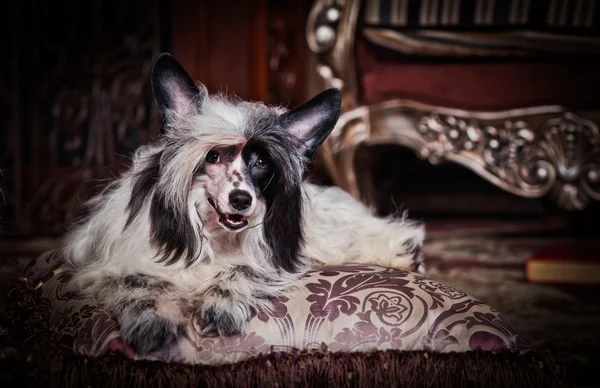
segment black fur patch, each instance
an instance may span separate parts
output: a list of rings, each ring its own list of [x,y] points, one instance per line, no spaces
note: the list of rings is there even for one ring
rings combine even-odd
[[[232,161],[235,157],[239,151],[239,147],[237,146],[230,146],[228,147],[224,147],[220,149],[219,149],[222,160],[227,163]]]
[[[267,209],[264,221],[265,238],[270,246],[274,253],[273,261],[275,265],[289,272],[295,272],[299,264],[298,251],[303,240],[301,224],[302,220],[301,207],[301,180],[302,164],[295,148],[284,131],[278,130],[277,123],[268,117],[255,123],[253,135],[249,138],[242,155],[248,166],[252,154],[268,155],[270,167],[268,171],[252,169],[248,171],[261,197],[266,201]]]
[[[133,288],[143,288],[149,291],[168,291],[173,289],[174,285],[170,281],[162,279],[156,278],[156,277],[140,273],[135,274],[127,275],[123,278],[123,283],[126,287]]]
[[[177,147],[174,145],[152,156],[145,168],[137,174],[127,208],[129,213],[125,228],[127,228],[139,214],[146,201],[150,198],[151,242],[158,248],[162,255],[157,260],[171,266],[183,256],[188,266],[194,261],[198,241],[189,218],[186,209],[178,209],[168,204],[163,193],[159,190],[157,184],[160,178],[161,170],[161,160],[167,162],[177,151]]]
[[[162,191],[160,185],[157,185],[153,194],[150,207],[151,237],[151,241],[160,252],[162,256],[158,258],[158,262],[163,262],[169,265],[173,264],[183,257],[187,266],[191,265],[196,257],[196,253],[200,253],[201,247],[197,246],[199,243],[187,210],[187,200],[189,193],[190,187],[181,187],[177,190],[183,190],[185,194],[183,203],[179,204],[173,204],[167,201],[166,193]],[[171,159],[175,157],[182,145],[173,144],[166,147],[162,152],[161,165],[168,165]]]
[[[287,192],[276,185],[277,189],[265,194],[270,205],[271,211],[266,215],[264,223],[266,238],[274,252],[276,261],[286,272],[296,272],[300,262],[298,258],[299,249],[304,240],[303,237],[301,223],[302,218],[301,207],[301,193],[299,189],[297,191]]]
[[[158,191],[154,193],[150,209],[151,231],[151,242],[162,252],[162,257],[158,257],[158,262],[163,262],[170,266],[183,257],[187,266],[191,265],[195,258],[196,249],[198,242],[192,225],[185,209],[176,209],[169,206],[163,194]]]
[[[167,319],[156,315],[150,315],[151,319],[133,320],[131,326],[127,327],[121,327],[128,345],[132,347],[138,352],[144,354],[148,354],[163,348],[168,345],[176,339],[180,331],[182,331],[184,327],[174,327],[172,323]]]
[[[210,295],[215,296],[222,298],[230,298],[232,294],[231,295],[231,291],[224,289],[217,285],[213,285],[211,286],[205,290],[204,294],[206,295]]]
[[[150,281],[150,277],[148,275],[142,274],[132,274],[130,275],[126,275],[123,279],[123,283],[126,287],[133,288],[146,288],[148,285]]]
[[[141,315],[147,310],[156,310],[156,299],[152,296],[148,296],[143,298],[139,299],[132,300],[129,304],[129,309],[130,307],[132,313],[136,315]]]
[[[166,280],[157,280],[156,282],[152,283],[148,286],[148,289],[152,291],[166,291],[174,289],[174,285],[170,282]]]
[[[250,280],[258,280],[262,278],[260,274],[259,274],[255,271],[249,266],[245,265],[237,265],[232,268],[232,272],[230,276],[236,276],[239,274]]]
[[[413,261],[419,261],[421,257],[422,253],[421,249],[420,247],[416,247],[413,251]]]
[[[203,334],[213,334],[217,333],[223,336],[229,336],[239,334],[241,335],[242,329],[238,324],[230,313],[221,309],[217,309],[211,306],[205,309],[202,314],[203,328]]]
[[[151,156],[149,161],[144,169],[137,174],[130,198],[127,208],[129,214],[125,225],[125,229],[130,225],[140,212],[144,204],[147,200],[152,192],[159,178],[160,170],[160,163],[161,153],[156,154]]]

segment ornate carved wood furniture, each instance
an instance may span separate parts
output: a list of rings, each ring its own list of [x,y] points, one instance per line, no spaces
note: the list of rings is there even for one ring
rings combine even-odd
[[[447,161],[463,165],[504,190],[526,198],[550,197],[562,209],[581,210],[600,200],[600,136],[598,131],[600,100],[597,95],[600,85],[598,66],[600,14],[600,1],[500,1],[326,0],[319,0],[314,5],[307,24],[307,41],[318,58],[317,70],[326,86],[341,88],[344,96],[344,110],[337,127],[322,148],[322,156],[335,183],[366,202],[371,202],[374,196],[368,166],[355,166],[355,156],[358,145],[396,144],[408,147],[432,163]]]

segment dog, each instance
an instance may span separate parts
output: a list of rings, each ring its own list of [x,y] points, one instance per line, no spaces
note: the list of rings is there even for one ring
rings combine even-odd
[[[334,128],[341,111],[341,93],[336,89],[328,89],[292,110],[210,93],[200,84],[195,84],[180,63],[167,52],[155,58],[151,78],[152,91],[163,121],[163,131],[155,143],[142,146],[134,153],[130,168],[89,202],[88,214],[67,231],[62,249],[70,273],[69,290],[94,298],[117,318],[124,341],[140,354],[152,353],[176,340],[191,319],[197,319],[204,335],[227,336],[242,333],[247,321],[260,309],[268,310],[272,306],[270,300],[288,289],[312,267],[348,263],[366,263],[417,271],[422,269],[423,225],[406,218],[379,217],[366,206],[339,188],[318,186],[303,179],[305,168],[319,146]]]

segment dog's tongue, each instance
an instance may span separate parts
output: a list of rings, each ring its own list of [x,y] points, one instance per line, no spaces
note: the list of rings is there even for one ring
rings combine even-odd
[[[227,214],[223,216],[228,224],[233,225],[238,225],[242,224],[246,221],[246,217],[243,216],[238,214]]]
[[[236,222],[236,223],[239,222],[243,221],[244,217],[242,215],[236,214],[230,214],[226,216],[229,221]]]

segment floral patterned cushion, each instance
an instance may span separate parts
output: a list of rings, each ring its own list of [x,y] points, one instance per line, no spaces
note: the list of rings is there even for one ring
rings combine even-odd
[[[460,291],[419,274],[374,266],[345,266],[327,267],[310,273],[301,280],[298,287],[274,301],[275,309],[271,313],[260,312],[250,321],[244,334],[227,338],[203,337],[196,322],[191,321],[185,334],[170,348],[142,357],[124,343],[120,336],[118,323],[100,305],[89,299],[67,293],[64,287],[69,275],[64,270],[59,255],[49,251],[37,259],[28,269],[28,281],[40,291],[49,325],[59,337],[59,341],[83,355],[99,356],[111,351],[119,352],[130,358],[181,362],[191,364],[214,364],[233,363],[261,354],[280,351],[301,350],[344,352],[366,351],[377,349],[425,350],[439,352],[463,352],[478,349],[483,350],[526,349],[529,345],[500,314],[489,306]]]

